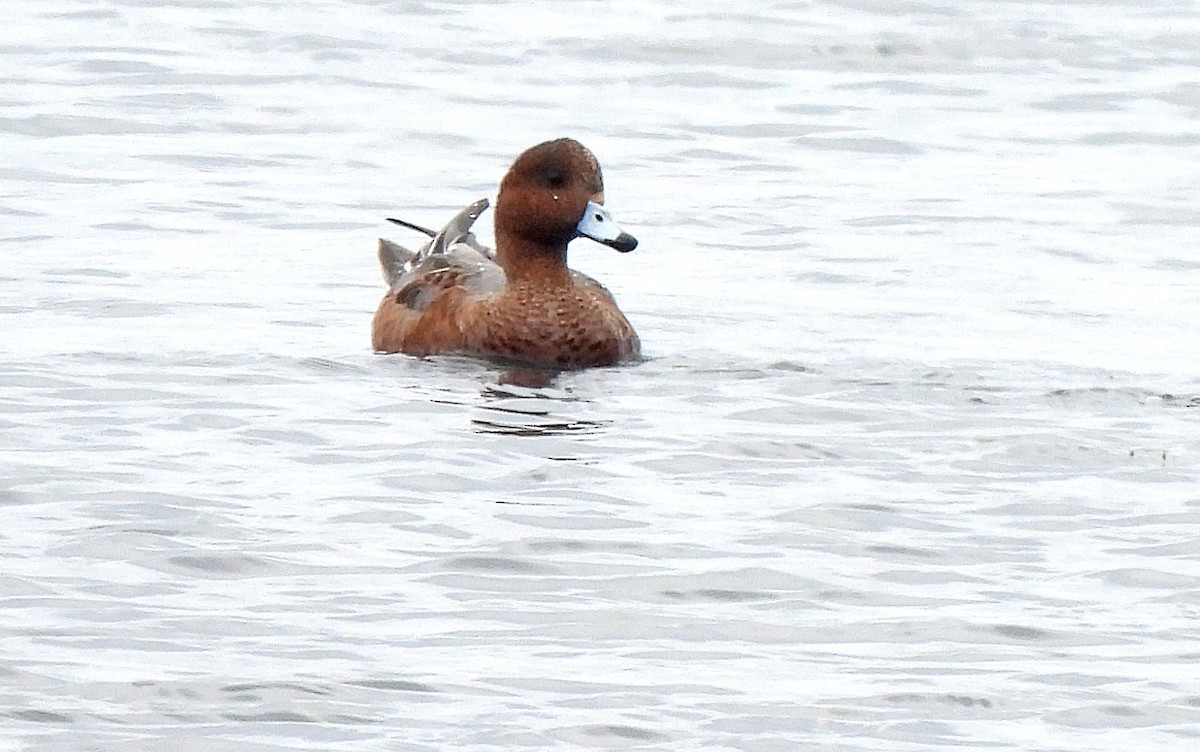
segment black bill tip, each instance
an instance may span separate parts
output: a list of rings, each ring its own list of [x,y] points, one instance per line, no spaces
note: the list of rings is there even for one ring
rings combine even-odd
[[[638,243],[637,239],[633,236],[622,231],[616,238],[610,241],[606,241],[607,245],[622,253],[626,253],[632,251],[637,247]]]

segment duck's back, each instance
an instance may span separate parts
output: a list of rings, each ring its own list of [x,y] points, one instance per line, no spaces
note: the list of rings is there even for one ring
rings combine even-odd
[[[476,241],[470,230],[473,223],[489,204],[483,199],[465,207],[440,231],[435,233],[399,220],[391,221],[430,234],[431,240],[419,250],[412,251],[385,239],[379,239],[378,257],[388,289],[375,314],[372,329],[373,348],[380,351],[424,355],[465,349],[464,340],[458,320],[460,310],[468,302],[496,294],[504,287],[504,277],[491,252]]]
[[[376,350],[421,355],[468,350],[463,331],[463,315],[474,303],[494,296],[504,289],[504,273],[488,256],[466,246],[457,246],[445,253],[427,257],[397,275],[390,291],[384,298],[377,310],[373,324],[373,345]]]

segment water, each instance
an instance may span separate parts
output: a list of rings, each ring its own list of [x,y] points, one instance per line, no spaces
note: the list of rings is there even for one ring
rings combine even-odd
[[[17,2],[6,5],[0,86],[0,506],[0,750],[598,749],[1079,750],[1194,749],[1200,736],[1200,466],[1198,358],[1200,11],[1195,2],[766,3],[737,10],[684,3],[156,3]],[[493,190],[508,162],[526,146],[562,134],[579,138],[601,158],[613,215],[642,242],[629,256],[578,241],[571,262],[612,288],[645,343],[646,363],[563,375],[544,390],[503,384],[500,370],[472,359],[384,357],[369,352],[369,319],[382,291],[372,245],[389,214],[432,225]]]

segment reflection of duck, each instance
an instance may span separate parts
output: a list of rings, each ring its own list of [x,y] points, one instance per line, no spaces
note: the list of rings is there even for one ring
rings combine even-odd
[[[526,436],[539,436],[595,434],[606,429],[612,421],[596,417],[587,401],[553,386],[551,382],[554,373],[539,369],[527,369],[540,377],[535,384],[518,384],[505,379],[509,374],[502,375],[499,382],[485,387],[482,393],[483,400],[472,409],[471,420],[475,432]]]
[[[378,254],[389,289],[374,316],[372,338],[375,350],[413,354],[465,353],[551,368],[566,368],[611,365],[640,355],[639,338],[609,292],[596,280],[567,268],[567,243],[582,235],[626,253],[635,248],[638,241],[618,228],[604,207],[602,173],[594,156],[575,140],[561,139],[536,145],[519,156],[501,182],[495,216],[496,251],[477,244],[469,228],[489,204],[483,199],[463,209],[417,253],[381,239]]]
[[[565,415],[546,406],[548,400],[544,397],[532,397],[524,398],[508,397],[477,409],[470,420],[477,433],[525,436],[541,436],[595,434],[604,429],[610,422],[592,420]]]

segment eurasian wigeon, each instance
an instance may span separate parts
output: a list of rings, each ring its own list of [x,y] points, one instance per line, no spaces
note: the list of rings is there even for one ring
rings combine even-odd
[[[575,140],[564,138],[533,146],[518,157],[501,181],[495,209],[495,252],[477,243],[469,228],[488,205],[486,198],[465,208],[438,233],[425,230],[433,239],[417,253],[385,240],[379,240],[379,257],[388,289],[373,319],[372,341],[375,350],[422,356],[445,353],[462,353],[549,368],[571,368],[611,365],[640,356],[638,336],[606,288],[593,279],[567,267],[567,246],[575,237],[587,237],[625,253],[636,248],[637,240],[620,229],[603,206],[604,196],[601,168],[592,153]],[[390,221],[416,229],[423,228],[398,220]]]

